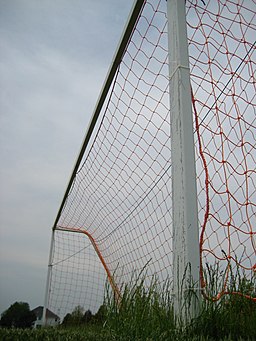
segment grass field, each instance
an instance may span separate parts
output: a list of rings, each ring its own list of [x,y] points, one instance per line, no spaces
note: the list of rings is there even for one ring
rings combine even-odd
[[[124,288],[121,303],[116,302],[110,291],[106,289],[104,314],[101,321],[87,323],[70,326],[61,326],[54,328],[44,328],[35,330],[5,329],[0,329],[0,341],[51,340],[85,340],[108,341],[113,340],[134,341],[164,341],[173,340],[177,341],[198,340],[220,340],[227,341],[256,340],[256,302],[239,295],[225,295],[216,302],[203,299],[199,316],[184,324],[179,321],[174,317],[172,300],[168,283],[164,288],[157,285],[157,281],[153,281],[149,288],[145,289],[144,279],[139,279],[132,285],[128,285]],[[255,298],[255,278],[250,282],[241,277],[236,288],[231,288],[246,294],[251,293]],[[210,287],[212,291],[218,290],[216,278],[212,277]]]
[[[49,329],[27,330],[14,329],[8,330],[4,329],[0,330],[0,337],[1,341],[45,341],[49,340],[58,341],[65,341],[69,340],[76,341],[129,341],[141,340],[150,341],[174,340],[203,341],[211,341],[215,340],[230,341],[236,340],[238,341],[251,340],[255,340],[255,338],[248,337],[244,338],[233,338],[232,336],[220,338],[212,338],[205,336],[193,336],[189,337],[185,336],[181,336],[178,339],[176,335],[166,338],[165,336],[161,336],[154,338],[144,338],[142,337],[135,339],[128,335],[127,336],[117,335],[114,333],[107,332],[101,329],[96,329],[94,330],[89,328],[89,330],[77,328],[76,330],[70,329],[65,330],[61,329]]]

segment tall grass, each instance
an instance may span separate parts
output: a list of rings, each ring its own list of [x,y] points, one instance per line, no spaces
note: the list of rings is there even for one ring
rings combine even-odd
[[[208,300],[203,300],[202,303],[200,315],[194,320],[188,328],[194,334],[206,335],[211,338],[218,340],[228,336],[233,340],[238,340],[241,338],[247,340],[256,340],[256,303],[252,300],[245,297],[246,296],[256,297],[256,283],[254,274],[249,280],[243,273],[237,269],[234,273],[231,267],[230,274],[230,279],[226,291],[230,293],[222,296],[218,301]],[[225,270],[221,271],[218,266],[212,266],[206,265],[205,277],[207,280],[207,293],[209,297],[213,297],[222,290],[223,280],[222,280]]]
[[[145,285],[145,277],[137,279],[132,285],[126,284],[122,291],[122,300],[119,302],[116,301],[109,291],[108,291],[105,304],[106,304],[106,327],[115,332],[115,334],[124,337],[128,340],[138,340],[150,338],[161,340],[170,336],[170,332],[175,334],[175,321],[173,311],[173,306],[171,302],[171,297],[168,285],[168,282],[161,290],[155,278],[151,280],[149,287]]]
[[[229,341],[256,340],[256,302],[239,295],[223,295],[218,301],[208,300],[202,300],[199,315],[185,323],[181,323],[179,319],[175,317],[171,282],[167,281],[164,285],[160,285],[157,278],[153,278],[149,284],[146,276],[140,273],[136,278],[135,274],[130,283],[122,288],[122,298],[120,302],[116,300],[109,286],[106,289],[105,300],[100,319],[94,319],[88,324],[74,328],[57,328],[37,330],[28,330],[0,329],[0,340],[12,341],[31,340],[56,340],[135,341],[211,341],[216,340]],[[237,292],[255,297],[256,293],[255,274],[249,281],[242,273],[231,273],[228,291]],[[207,266],[205,276],[207,281],[208,295],[213,297],[221,289],[223,274],[218,267]],[[184,298],[189,301],[185,306],[190,310],[191,298],[195,295],[190,291]]]
[[[157,279],[153,279],[148,287],[145,276],[139,276],[136,280],[124,286],[122,293],[122,298],[121,302],[117,302],[112,295],[110,290],[107,290],[105,301],[106,308],[106,312],[104,328],[112,333],[119,340],[220,340],[256,340],[256,303],[240,295],[225,295],[215,302],[212,300],[202,300],[200,312],[198,316],[183,324],[174,315],[172,292],[172,287],[170,282],[166,282],[164,286],[159,285]],[[232,278],[230,292],[239,291],[246,294],[255,286],[255,277],[248,281],[242,274],[237,274]],[[214,295],[221,288],[219,269],[208,268],[208,294]],[[191,294],[184,299],[191,300]],[[190,307],[190,302],[185,306]]]

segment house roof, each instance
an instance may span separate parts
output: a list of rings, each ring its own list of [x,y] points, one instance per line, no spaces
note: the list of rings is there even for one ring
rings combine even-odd
[[[38,306],[38,307],[32,310],[35,314],[37,318],[41,319],[43,315],[43,308],[44,310],[43,306]],[[59,316],[58,316],[48,309],[46,311],[46,318],[49,318],[60,319]]]

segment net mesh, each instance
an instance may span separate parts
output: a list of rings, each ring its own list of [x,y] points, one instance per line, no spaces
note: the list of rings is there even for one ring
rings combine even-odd
[[[172,279],[171,154],[168,53],[166,1],[146,0],[108,94],[95,131],[80,165],[56,227],[49,300],[49,308],[61,316],[70,311],[78,304],[95,312],[103,300],[104,282],[107,276],[120,290],[125,283],[133,281],[135,274],[145,270],[145,277],[149,282],[155,275],[160,284]],[[256,152],[255,135],[256,120],[255,109],[255,4],[252,0],[239,2],[227,1],[201,1],[191,0],[186,2],[194,126],[200,231],[201,271],[201,284],[207,296],[207,277],[204,273],[205,268],[218,263],[223,275],[222,286],[213,298],[219,298],[226,290],[234,269],[240,268],[248,278],[255,273],[256,178],[255,173]]]
[[[193,91],[193,106],[195,117],[198,186],[199,218],[202,227],[200,244],[202,264],[217,262],[221,265],[224,278],[222,287],[216,294],[216,299],[227,291],[228,279],[239,269],[244,270],[249,277],[253,276],[256,250],[255,240],[256,212],[256,198],[255,173],[256,149],[255,138],[256,134],[255,95],[255,26],[255,1],[221,1],[213,2],[209,1],[204,5],[200,2],[190,1],[187,6],[188,16],[188,30],[191,76],[191,83]],[[206,285],[206,280],[202,271],[201,276],[202,287]]]
[[[63,318],[66,313],[71,313],[77,306],[81,306],[95,314],[103,301],[104,295],[104,291],[106,280],[106,273],[89,239],[80,234],[61,231],[56,231],[54,237],[54,258],[52,264],[53,272],[52,270],[51,281],[50,302],[49,309],[56,313],[59,317]]]

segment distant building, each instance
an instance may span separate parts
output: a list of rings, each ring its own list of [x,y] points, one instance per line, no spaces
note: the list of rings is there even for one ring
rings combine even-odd
[[[51,327],[57,326],[60,324],[60,320],[59,316],[58,316],[48,309],[47,308],[46,315],[46,326],[53,326]],[[39,328],[42,326],[43,310],[44,309],[43,306],[38,306],[38,307],[32,310],[36,316],[36,320],[34,322],[34,328]]]

